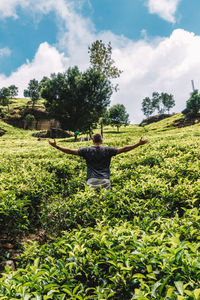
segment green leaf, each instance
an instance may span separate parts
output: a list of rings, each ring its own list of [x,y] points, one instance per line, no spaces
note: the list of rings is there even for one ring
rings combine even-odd
[[[200,299],[200,289],[195,289],[194,292],[195,299],[198,300]]]
[[[152,266],[150,265],[145,266],[147,267],[148,274],[149,273],[153,272],[152,271]]]
[[[146,278],[143,274],[139,273],[137,273],[133,275],[133,278]]]
[[[177,289],[180,294],[183,295],[184,293],[184,286],[182,281],[176,281],[178,282],[174,282]]]
[[[156,294],[156,290],[157,290],[160,285],[161,287],[161,283],[160,282],[156,282],[153,287],[151,291],[152,296],[155,298],[157,297]]]
[[[69,296],[73,297],[73,293],[68,289],[67,288],[63,288],[62,291],[63,291],[69,295]]]

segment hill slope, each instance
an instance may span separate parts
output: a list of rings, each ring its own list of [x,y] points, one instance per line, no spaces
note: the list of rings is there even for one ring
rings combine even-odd
[[[50,147],[46,141],[39,142],[31,136],[31,132],[16,129],[0,121],[0,127],[7,131],[0,139],[1,174],[0,179],[0,225],[4,238],[10,239],[17,251],[17,242],[25,236],[32,240],[25,244],[19,259],[13,258],[17,268],[13,272],[7,267],[1,279],[0,299],[198,299],[200,292],[199,224],[200,178],[200,124],[175,130],[172,124],[177,115],[157,123],[149,125],[144,128],[134,125],[123,128],[118,135],[111,127],[105,130],[104,144],[117,147],[135,143],[142,136],[149,137],[149,143],[130,152],[113,158],[111,168],[112,191],[102,191],[97,194],[85,186],[86,167],[84,161],[78,157],[68,156]],[[91,142],[79,142],[74,144],[70,138],[59,140],[59,144],[75,148],[84,147]],[[1,259],[6,260],[5,251],[1,252]],[[7,250],[7,256],[13,254]]]

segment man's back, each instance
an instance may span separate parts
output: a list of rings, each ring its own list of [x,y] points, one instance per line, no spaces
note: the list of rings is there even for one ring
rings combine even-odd
[[[89,147],[78,149],[78,154],[83,157],[86,161],[87,165],[87,180],[91,178],[104,178],[109,179],[110,177],[110,165],[111,157],[116,155],[117,153],[117,148],[100,146],[93,146]]]

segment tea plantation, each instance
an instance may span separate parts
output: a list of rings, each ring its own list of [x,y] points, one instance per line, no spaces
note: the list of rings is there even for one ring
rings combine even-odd
[[[112,190],[96,193],[85,185],[86,169],[85,162],[79,157],[67,155],[49,146],[46,140],[39,141],[32,136],[32,132],[14,128],[0,121],[0,127],[7,133],[0,137],[0,219],[1,237],[6,236],[14,243],[16,251],[14,258],[16,267],[13,271],[7,266],[2,272],[0,279],[0,299],[45,299],[126,299],[163,299],[181,300],[200,299],[200,124],[178,129],[172,126],[173,122],[181,116],[179,114],[143,128],[135,125],[120,129],[119,135],[113,128],[105,128],[104,145],[119,147],[137,142],[141,136],[149,139],[149,143],[129,152],[112,158],[111,169]],[[58,140],[59,145],[75,148],[85,147],[92,142],[80,142],[74,143],[72,138]],[[0,252],[1,261],[9,260],[9,252],[1,247]]]

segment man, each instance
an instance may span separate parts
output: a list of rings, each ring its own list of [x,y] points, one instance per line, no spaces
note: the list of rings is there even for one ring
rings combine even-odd
[[[148,140],[144,140],[140,138],[139,142],[133,145],[126,146],[119,148],[110,147],[106,147],[102,146],[102,142],[103,142],[102,138],[100,134],[95,134],[93,137],[93,146],[77,149],[70,149],[65,147],[61,147],[57,145],[56,141],[53,142],[49,141],[49,144],[55,148],[65,153],[74,155],[78,155],[82,157],[86,160],[87,168],[87,185],[90,186],[96,190],[100,187],[107,188],[105,189],[110,189],[111,186],[110,181],[110,164],[112,156],[126,152],[138,147],[138,146],[146,144]]]

